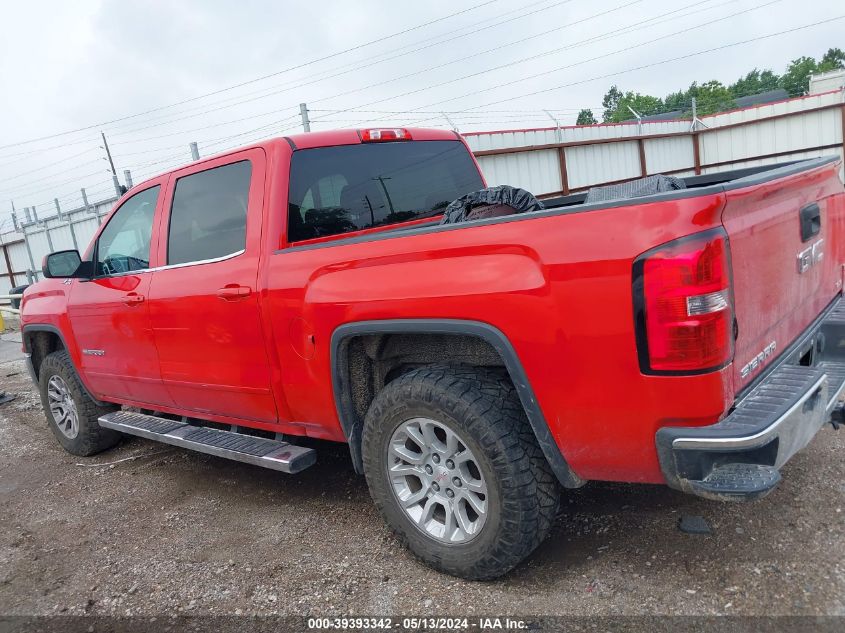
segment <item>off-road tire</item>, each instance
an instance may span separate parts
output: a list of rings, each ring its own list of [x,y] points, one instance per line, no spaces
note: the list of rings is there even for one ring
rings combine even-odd
[[[366,416],[362,440],[363,465],[371,496],[387,523],[416,556],[439,571],[472,580],[492,579],[508,572],[535,550],[548,534],[558,509],[559,485],[539,447],[517,394],[506,372],[497,370],[462,366],[429,366],[408,372],[387,385],[375,397]],[[478,458],[479,466],[487,482],[489,504],[486,520],[475,537],[464,543],[448,543],[439,541],[418,528],[400,505],[387,471],[389,461],[388,446],[394,430],[406,421],[417,417],[435,420],[457,433]]]
[[[121,440],[121,433],[98,426],[98,418],[102,415],[117,410],[117,406],[100,406],[90,397],[80,381],[68,354],[64,349],[50,354],[42,361],[39,370],[39,385],[42,404],[48,424],[55,437],[65,450],[72,454],[80,456],[90,456],[110,448]],[[59,375],[65,382],[76,407],[79,427],[78,434],[72,439],[67,437],[59,428],[50,411],[47,393],[48,380],[55,375]]]

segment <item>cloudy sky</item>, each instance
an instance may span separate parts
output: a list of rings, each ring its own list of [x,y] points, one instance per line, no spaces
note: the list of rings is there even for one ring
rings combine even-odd
[[[465,0],[260,1],[256,0],[87,0],[40,2],[3,1],[0,52],[0,223],[9,218],[12,200],[18,209],[35,204],[43,217],[54,213],[53,197],[67,210],[80,205],[79,187],[86,187],[91,201],[106,198],[112,190],[99,134],[106,132],[119,173],[131,168],[135,183],[190,160],[188,142],[197,141],[203,156],[267,137],[300,131],[299,102],[308,102],[313,130],[386,124],[408,124],[447,127],[447,117],[462,131],[549,126],[548,110],[564,124],[573,124],[578,109],[591,107],[599,119],[602,97],[610,85],[660,96],[712,78],[728,84],[753,67],[782,71],[790,60],[802,55],[819,57],[831,46],[845,47],[845,19],[720,49],[714,49],[845,15],[842,0]]]

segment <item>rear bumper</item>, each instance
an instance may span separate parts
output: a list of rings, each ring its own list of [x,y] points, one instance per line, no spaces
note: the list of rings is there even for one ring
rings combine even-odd
[[[797,452],[807,445],[833,413],[845,388],[845,300],[838,298],[825,311],[737,402],[731,412],[718,423],[710,426],[689,428],[667,427],[656,432],[656,443],[662,471],[670,487],[711,499],[728,500],[750,500],[763,496],[772,490],[780,480],[779,469]]]

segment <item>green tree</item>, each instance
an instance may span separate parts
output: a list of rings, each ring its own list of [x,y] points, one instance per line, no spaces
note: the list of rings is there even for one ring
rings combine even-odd
[[[806,93],[809,88],[809,76],[814,73],[818,72],[818,65],[815,59],[811,57],[803,56],[794,60],[789,64],[785,73],[781,78],[780,85],[788,92],[791,97],[798,96]]]
[[[686,110],[688,109],[691,102],[691,98],[688,90],[683,90],[673,93],[671,93],[663,99],[665,111]]]
[[[818,65],[818,72],[828,72],[834,70],[845,68],[845,52],[838,48],[830,48],[824,55]]]
[[[698,115],[712,114],[718,112],[728,110],[736,106],[733,95],[730,90],[717,80],[712,80],[699,85],[695,82],[690,86],[689,95],[696,98],[697,112]],[[688,109],[691,113],[691,104]]]
[[[576,122],[577,125],[592,125],[598,122],[595,117],[591,109],[582,109],[578,114]]]
[[[780,77],[772,71],[768,69],[761,71],[755,68],[734,83],[729,85],[728,89],[735,98],[752,95],[777,89],[779,86]]]
[[[642,116],[656,114],[663,111],[663,101],[657,97],[629,91],[620,98],[616,109],[612,114],[609,120],[612,122],[621,122],[634,118],[633,110]]]
[[[603,111],[603,122],[607,122],[611,121],[613,116],[618,109],[619,102],[623,95],[616,85],[613,85],[604,96],[602,101]]]

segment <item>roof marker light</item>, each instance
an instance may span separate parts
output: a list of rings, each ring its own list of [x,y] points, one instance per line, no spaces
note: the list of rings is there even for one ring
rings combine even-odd
[[[382,128],[378,129],[370,129],[360,130],[361,142],[377,142],[407,140],[412,140],[411,134],[407,129],[401,128]]]

